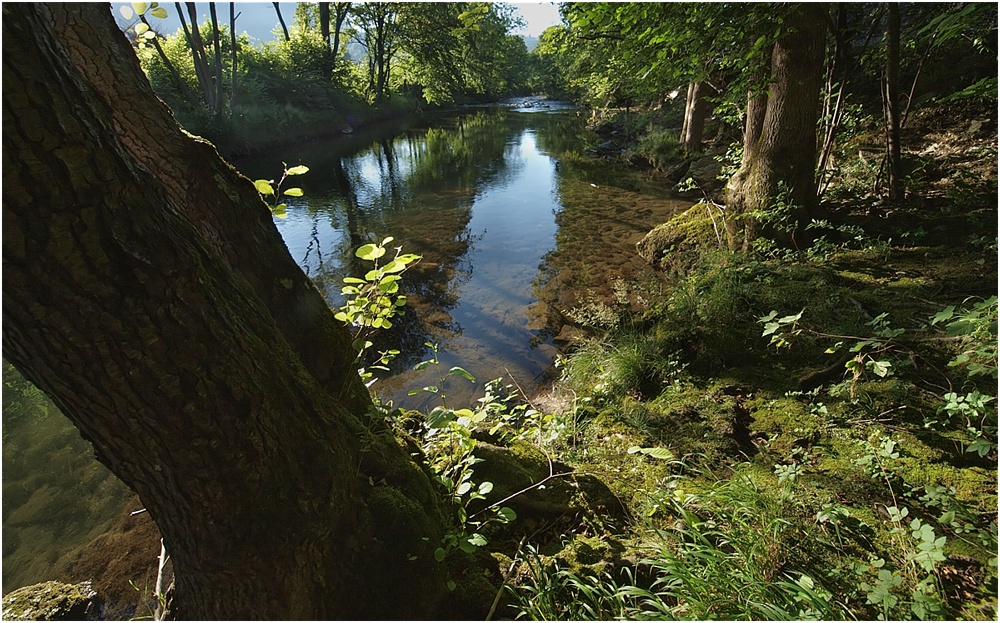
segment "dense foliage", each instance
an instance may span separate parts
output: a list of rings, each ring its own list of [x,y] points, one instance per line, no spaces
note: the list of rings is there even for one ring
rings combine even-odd
[[[269,142],[287,142],[315,136],[317,126],[332,132],[347,131],[375,115],[391,115],[452,102],[491,101],[525,91],[528,56],[523,39],[509,33],[520,22],[509,5],[494,3],[299,3],[286,36],[267,43],[254,43],[245,35],[233,36],[233,24],[215,19],[199,24],[187,24],[175,33],[155,34],[157,18],[167,15],[164,6],[139,4],[124,8],[142,65],[156,90],[170,105],[185,128],[213,139],[225,153],[256,150]]]

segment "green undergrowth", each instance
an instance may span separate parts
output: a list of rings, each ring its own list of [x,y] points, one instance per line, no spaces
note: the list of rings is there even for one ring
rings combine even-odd
[[[630,523],[590,535],[616,545],[598,565],[579,563],[579,535],[567,534],[545,547],[523,543],[511,587],[512,613],[527,618],[994,619],[997,606],[996,241],[973,240],[956,228],[956,240],[896,243],[859,228],[854,239],[822,238],[809,250],[734,256],[709,245],[688,247],[687,257],[665,263],[663,294],[642,307],[594,302],[576,309],[576,320],[591,333],[562,363],[562,387],[573,394],[574,437],[553,450],[561,461],[600,478],[629,510]],[[625,282],[611,299],[635,300]],[[694,209],[679,219],[710,218]],[[706,233],[705,224],[680,227]]]

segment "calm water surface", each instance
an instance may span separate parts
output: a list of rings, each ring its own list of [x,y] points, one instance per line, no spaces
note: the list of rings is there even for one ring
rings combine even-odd
[[[477,378],[476,384],[454,377],[444,386],[451,405],[467,404],[482,393],[483,383],[498,376],[513,379],[528,392],[542,382],[558,350],[553,340],[564,327],[565,311],[585,300],[606,295],[612,278],[637,278],[646,270],[633,247],[647,230],[689,204],[677,200],[646,175],[578,154],[589,139],[575,113],[535,107],[532,113],[509,109],[482,109],[459,116],[418,119],[391,138],[353,136],[331,142],[316,142],[235,164],[251,178],[272,178],[281,173],[281,163],[308,165],[309,174],[289,180],[306,194],[289,202],[287,218],[274,220],[291,254],[335,308],[344,302],[340,294],[343,276],[364,274],[370,267],[353,256],[359,245],[391,235],[404,252],[420,254],[424,259],[404,275],[407,314],[376,338],[376,348],[398,348],[403,352],[374,390],[400,407],[429,408],[439,400],[426,394],[408,396],[408,390],[438,383],[434,369],[413,373],[412,366],[431,354],[425,343],[438,343],[443,369],[461,365]],[[27,426],[10,420],[5,399],[3,449],[3,590],[52,578],[58,558],[93,539],[122,510],[126,489],[92,458],[92,449],[50,405]]]

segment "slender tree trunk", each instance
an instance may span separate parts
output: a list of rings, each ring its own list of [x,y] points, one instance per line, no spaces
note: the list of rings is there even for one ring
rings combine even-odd
[[[679,139],[682,144],[687,133],[687,125],[689,121],[689,117],[695,82],[689,82],[685,100],[685,108],[683,116]]]
[[[188,43],[191,50],[196,76],[202,91],[203,103],[211,109],[214,109],[212,84],[211,75],[208,68],[204,47],[197,24],[197,11],[195,3],[185,3],[191,20],[190,29],[184,18],[181,3],[175,3],[182,26]]]
[[[334,319],[325,301],[288,253],[253,185],[220,159],[211,144],[183,132],[153,92],[106,5],[5,3],[2,8],[4,82],[3,107],[3,355],[54,400],[94,446],[97,456],[138,493],[161,531],[176,573],[174,616],[190,619],[332,619],[428,617],[446,589],[432,552],[442,537],[440,506],[430,481],[378,419],[365,414],[371,403],[353,367],[349,335]]]
[[[235,107],[237,91],[238,46],[238,42],[236,34],[236,23],[237,15],[235,11],[235,3],[229,3],[230,19],[231,59],[231,89],[229,103],[229,115],[233,114]]]
[[[158,37],[153,37],[152,42],[162,62],[170,74],[173,81],[181,95],[193,106],[197,105],[198,101],[185,82],[181,77],[167,55],[166,55],[159,42]],[[140,20],[149,27],[150,25],[145,15],[140,15]]]
[[[212,36],[214,56],[215,100],[215,116],[220,119],[222,115],[223,88],[222,71],[222,53],[220,37],[221,36],[216,8],[216,3],[210,1],[209,6],[213,30]]]
[[[286,42],[290,41],[290,37],[288,29],[284,20],[281,13],[280,6],[278,2],[272,2],[277,15],[278,20],[283,32],[284,36]]]
[[[693,153],[700,151],[703,137],[704,124],[708,109],[708,103],[705,97],[705,93],[709,87],[705,82],[697,81],[689,84],[682,132],[681,137],[681,142],[686,152]]]
[[[785,21],[788,33],[774,44],[770,62],[771,83],[762,119],[758,107],[764,103],[753,97],[749,104],[743,159],[740,169],[727,186],[727,227],[731,247],[747,249],[760,232],[760,225],[753,213],[770,209],[779,194],[779,181],[787,187],[788,195],[786,199],[799,208],[797,218],[808,217],[815,203],[816,130],[820,82],[823,64],[824,38],[827,25],[826,5],[818,3],[806,3],[795,6]]]
[[[333,43],[332,48],[334,64],[339,55],[340,45],[340,38],[344,22],[345,22],[351,6],[351,2],[340,2],[334,3],[335,21],[335,25],[333,33]]]
[[[741,167],[727,183],[728,202],[726,227],[730,248],[748,250],[752,242],[757,236],[759,232],[758,224],[755,220],[741,217],[737,210],[745,210],[740,193],[749,183],[751,168],[745,164],[759,160],[760,144],[768,103],[768,93],[766,89],[748,92],[746,117],[744,122],[743,143],[743,154]],[[754,82],[759,83],[764,81],[766,74],[762,72],[754,76]]]
[[[885,97],[887,152],[889,180],[889,199],[894,202],[903,200],[905,191],[902,170],[900,143],[899,67],[900,16],[898,3],[892,2],[886,4],[887,12],[886,49]]]

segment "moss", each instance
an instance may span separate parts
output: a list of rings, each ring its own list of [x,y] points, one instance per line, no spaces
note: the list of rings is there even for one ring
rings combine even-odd
[[[621,562],[626,547],[616,539],[607,537],[587,536],[577,534],[572,537],[554,557],[565,568],[571,573],[579,577],[590,576],[598,577]]]
[[[4,620],[94,620],[98,618],[101,601],[91,587],[89,582],[73,585],[60,582],[50,581],[21,588],[10,592],[3,598],[2,609]]]
[[[442,530],[425,508],[394,486],[381,485],[370,488],[366,500],[373,525],[373,533],[378,535],[385,543],[384,549],[397,553],[399,557],[426,553],[426,547],[419,547],[425,537],[432,537]],[[424,549],[423,553],[414,549]]]
[[[717,248],[719,244],[715,227],[709,213],[710,205],[698,203],[647,233],[636,245],[639,255],[648,262],[660,267],[668,260],[667,255],[675,256],[668,261],[676,261],[677,257],[684,258],[697,255],[703,249]]]

